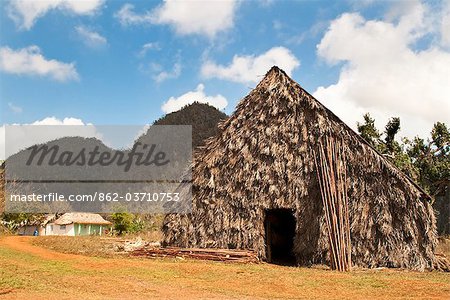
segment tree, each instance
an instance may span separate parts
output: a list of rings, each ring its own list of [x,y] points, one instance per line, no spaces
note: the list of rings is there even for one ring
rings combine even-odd
[[[404,150],[404,146],[395,140],[396,136],[400,129],[400,118],[396,117],[391,118],[386,125],[383,133],[381,135],[375,125],[375,121],[368,112],[363,116],[364,120],[364,123],[357,123],[358,133],[380,153],[389,160],[408,176],[416,180],[417,178],[417,172],[412,164],[411,160]],[[383,134],[384,139],[381,138]]]
[[[146,225],[145,221],[140,218],[139,216],[131,214],[132,213],[122,212],[112,213],[111,218],[114,223],[114,230],[118,232],[119,235],[123,235],[121,234],[126,233],[138,232],[142,231],[145,229]]]
[[[46,216],[45,214],[41,213],[3,213],[0,215],[0,219],[4,222],[2,222],[3,224],[9,231],[14,232],[21,226],[30,224],[43,222]]]
[[[129,232],[130,229],[132,225],[134,216],[132,214],[125,212],[118,212],[112,214],[111,217],[114,223],[114,230],[116,230],[117,231],[119,235],[121,235],[125,232]]]
[[[396,117],[391,117],[385,127],[384,135],[385,135],[384,141],[379,148],[381,148],[380,152],[392,162],[396,166],[404,173],[417,182],[418,176],[418,172],[417,168],[413,164],[411,158],[405,150],[406,146],[405,142],[408,140],[401,138],[402,144],[395,140],[396,136],[400,130],[400,118]]]
[[[433,196],[443,193],[448,187],[450,183],[450,131],[446,124],[439,122],[435,123],[431,132],[431,138],[426,141],[416,136],[412,141],[406,140],[404,141],[407,146],[406,151],[418,173],[418,183]]]
[[[396,143],[395,138],[400,129],[400,120],[398,117],[394,117],[390,119],[386,125],[385,130],[385,136],[386,134],[385,141],[385,145],[387,149],[385,149],[389,152],[394,153],[399,150],[398,149],[398,143]]]
[[[381,140],[381,135],[375,126],[375,120],[368,113],[364,115],[364,123],[358,123],[357,126],[360,135],[374,147],[378,151],[402,171],[414,180],[433,197],[446,191],[450,183],[450,131],[446,124],[439,122],[435,123],[431,132],[431,139],[424,140],[424,139],[417,137],[411,140],[403,138],[400,143],[396,141],[396,136],[400,129],[400,119],[396,117],[391,118],[386,125],[383,134],[385,139]]]
[[[373,146],[377,148],[379,141],[381,135],[375,126],[375,120],[371,117],[369,113],[367,113],[363,116],[364,120],[364,123],[357,123],[357,128],[360,135],[368,142]]]

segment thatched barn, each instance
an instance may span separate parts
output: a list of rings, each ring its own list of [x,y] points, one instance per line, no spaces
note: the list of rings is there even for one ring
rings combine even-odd
[[[350,223],[351,259],[354,265],[364,267],[398,267],[422,270],[434,268],[438,260],[435,251],[437,240],[435,218],[429,196],[409,178],[389,162],[335,115],[277,67],[273,67],[251,93],[241,100],[233,114],[219,125],[219,133],[207,141],[206,145],[198,149],[194,155],[192,167],[192,181],[193,205],[191,214],[170,214],[166,216],[163,227],[165,246],[254,249],[262,260],[303,265],[322,263],[328,264],[330,257],[322,202],[313,154],[321,137],[330,136],[343,141],[343,152],[346,157],[346,181]]]

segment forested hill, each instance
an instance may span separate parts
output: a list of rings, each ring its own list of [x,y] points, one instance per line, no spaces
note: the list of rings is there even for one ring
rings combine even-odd
[[[194,103],[186,106],[180,110],[172,113],[170,113],[154,122],[154,125],[192,125],[192,130],[193,148],[203,145],[206,139],[217,134],[218,129],[217,127],[218,123],[228,117],[226,114],[207,104],[195,102]]]

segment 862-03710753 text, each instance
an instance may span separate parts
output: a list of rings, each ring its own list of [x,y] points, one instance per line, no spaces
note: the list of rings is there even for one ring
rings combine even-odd
[[[140,192],[130,192],[122,194],[115,192],[110,192],[106,193],[100,192],[96,192],[92,194],[71,194],[67,196],[63,194],[56,193],[40,194],[33,193],[29,194],[11,194],[9,198],[11,202],[63,202],[67,201],[72,202],[92,202],[96,201],[103,202],[117,202],[121,201],[134,202],[177,202],[181,199],[179,193],[169,192],[168,193],[162,192],[158,193]]]

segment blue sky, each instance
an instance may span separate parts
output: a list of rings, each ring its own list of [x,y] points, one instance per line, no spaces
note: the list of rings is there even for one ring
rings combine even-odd
[[[112,124],[147,124],[194,98],[212,103],[230,115],[239,100],[253,88],[272,64],[278,64],[306,89],[353,127],[365,111],[370,111],[377,119],[381,128],[390,116],[401,116],[403,135],[426,135],[435,121],[449,122],[450,108],[450,6],[447,1],[255,1],[191,2],[187,5],[176,1],[86,1],[77,4],[71,1],[57,0],[48,2],[1,1],[0,80],[1,124],[30,124],[40,121],[46,124],[75,123]]]

